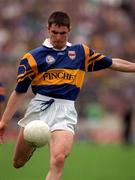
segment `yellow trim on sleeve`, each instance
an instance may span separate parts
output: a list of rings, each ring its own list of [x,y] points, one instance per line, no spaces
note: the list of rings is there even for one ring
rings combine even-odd
[[[96,59],[94,59],[94,60],[89,62],[88,65],[88,67],[91,63],[95,63],[95,62],[100,60],[104,58],[106,56],[102,55],[100,56]]]
[[[26,54],[25,54],[23,58],[26,58],[27,59],[29,64],[36,75],[38,72],[37,65],[36,61],[33,56],[29,53],[28,53]]]
[[[89,47],[83,44],[83,46],[85,54],[85,70],[87,73],[88,69],[88,61],[90,57],[90,49],[88,48]]]
[[[29,76],[31,76],[35,74],[32,72],[27,75],[25,73],[25,77],[23,74],[23,77],[18,77],[17,80],[18,83],[22,81],[26,78],[28,77],[32,80],[33,79]]]

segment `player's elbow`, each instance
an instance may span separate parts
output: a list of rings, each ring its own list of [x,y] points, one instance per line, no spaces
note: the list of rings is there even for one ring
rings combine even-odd
[[[17,169],[23,167],[25,165],[24,161],[18,160],[17,161],[13,161],[13,167]]]

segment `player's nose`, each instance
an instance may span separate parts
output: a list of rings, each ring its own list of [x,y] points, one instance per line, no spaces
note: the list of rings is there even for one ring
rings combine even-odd
[[[56,35],[56,40],[60,40],[61,39],[61,35],[59,34]]]

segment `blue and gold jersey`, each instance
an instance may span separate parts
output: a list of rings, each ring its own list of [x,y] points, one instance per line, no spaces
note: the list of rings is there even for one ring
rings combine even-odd
[[[112,60],[108,57],[96,52],[91,48],[89,48],[85,45],[81,44],[76,45],[67,46],[64,50],[56,50],[50,47],[44,45],[40,47],[35,49],[24,55],[22,59],[18,68],[18,73],[16,91],[22,93],[26,92],[31,83],[32,90],[34,94],[38,93],[43,95],[52,97],[57,98],[72,100],[76,99],[84,81],[85,73],[100,70],[108,67],[112,65]]]
[[[0,102],[4,101],[5,99],[5,89],[1,83],[0,84]]]

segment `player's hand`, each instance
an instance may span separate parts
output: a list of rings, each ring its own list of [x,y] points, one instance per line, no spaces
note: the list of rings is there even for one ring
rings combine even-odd
[[[1,121],[0,122],[0,143],[4,143],[4,138],[3,138],[5,131],[7,127],[7,124]]]

